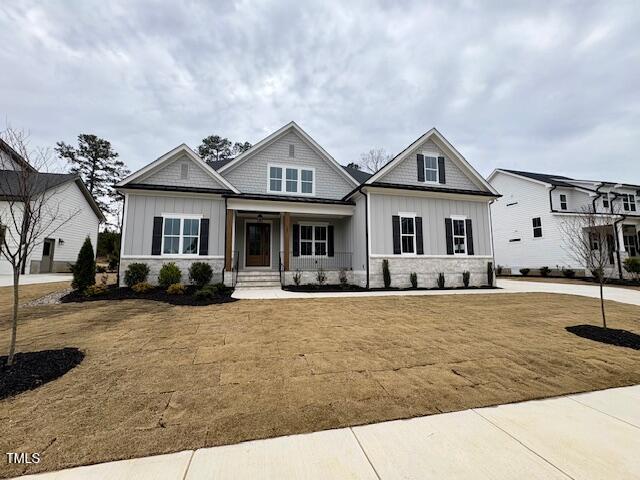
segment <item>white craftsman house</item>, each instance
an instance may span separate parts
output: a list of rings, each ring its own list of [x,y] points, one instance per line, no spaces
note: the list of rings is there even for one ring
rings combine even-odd
[[[640,208],[638,197],[640,186],[628,184],[601,181],[579,180],[564,176],[503,169],[495,169],[488,178],[490,184],[504,195],[492,205],[492,217],[495,255],[497,264],[509,268],[517,274],[520,268],[538,269],[544,266],[554,269],[570,268],[579,270],[589,275],[585,265],[579,264],[572,256],[567,242],[563,237],[562,224],[567,218],[584,212],[585,208],[591,208],[612,221],[607,243],[610,266],[616,277],[624,277],[628,275],[622,266],[625,258],[639,256]]]
[[[69,272],[86,237],[90,238],[95,251],[97,244],[98,228],[104,217],[95,201],[78,175],[74,174],[59,174],[38,172],[5,142],[0,139],[0,275],[13,273],[11,264],[1,252],[4,248],[14,249],[19,239],[14,227],[17,222],[12,218],[10,204],[14,205],[21,191],[27,188],[34,195],[44,195],[46,200],[42,210],[43,219],[41,224],[47,226],[41,237],[34,239],[34,250],[23,265],[23,273]],[[20,209],[13,208],[14,213]]]
[[[187,145],[180,145],[116,185],[125,198],[120,275],[121,280],[127,267],[134,262],[145,262],[151,269],[150,281],[155,283],[162,264],[174,261],[181,269],[186,280],[188,265],[197,260],[211,263],[218,279],[230,284],[272,285],[291,284],[298,273],[304,283],[315,282],[319,269],[326,273],[328,283],[337,283],[341,272],[351,283],[367,287],[382,287],[382,260],[388,259],[394,286],[409,286],[411,272],[417,272],[419,286],[434,287],[439,273],[445,273],[447,285],[461,285],[463,271],[470,271],[472,285],[488,284],[488,264],[493,262],[488,202],[497,197],[496,192],[437,130],[433,129],[421,136],[374,175],[342,166],[330,154],[295,123],[291,122],[260,141],[247,151],[230,160],[206,163]]]

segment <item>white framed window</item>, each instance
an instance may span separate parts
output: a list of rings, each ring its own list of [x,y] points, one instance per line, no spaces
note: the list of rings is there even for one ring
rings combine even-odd
[[[311,167],[297,167],[282,165],[269,165],[268,170],[269,176],[267,189],[271,193],[280,193],[292,195],[315,195],[315,169]]]
[[[603,206],[605,209],[609,209],[610,206],[609,193],[604,193],[603,196],[602,200]]]
[[[532,219],[533,232],[533,236],[534,238],[538,238],[542,237],[542,230],[541,219],[540,217],[536,217]]]
[[[425,181],[432,183],[438,183],[439,179],[438,162],[438,158],[433,156],[429,156],[425,155],[424,157],[425,171]]]
[[[416,254],[415,243],[416,245],[415,236],[415,213],[399,213],[400,226],[401,254]]]
[[[282,167],[270,166],[269,169],[269,191],[276,192],[282,192]]]
[[[594,232],[590,232],[589,235],[589,239],[590,249],[593,251],[598,251],[600,248],[600,240],[598,234]]]
[[[567,198],[566,194],[560,194],[559,199],[560,197],[560,206],[561,210],[567,210]]]
[[[621,197],[623,201],[623,207],[624,211],[631,211],[635,212],[636,210],[636,202],[635,195],[631,194],[622,194]]]
[[[452,231],[453,241],[454,255],[467,255],[466,238],[466,227],[465,223],[466,219],[465,217],[452,217]]]
[[[326,256],[328,251],[327,247],[327,225],[300,224],[300,256]]]
[[[163,218],[162,255],[197,255],[199,251],[200,224],[201,216],[187,216],[176,214],[164,214]]]

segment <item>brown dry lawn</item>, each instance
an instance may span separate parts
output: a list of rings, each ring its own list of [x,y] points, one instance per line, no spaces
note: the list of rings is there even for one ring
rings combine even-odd
[[[443,412],[624,385],[640,383],[640,351],[597,343],[566,332],[564,327],[582,323],[598,323],[598,299],[548,294],[502,294],[251,301],[204,307],[182,307],[147,301],[102,302],[25,308],[19,332],[19,348],[23,351],[75,346],[87,353],[83,362],[65,376],[38,389],[0,402],[0,451],[44,452],[42,463],[27,468],[1,465],[0,476],[6,476],[256,439]],[[609,325],[640,333],[640,308],[608,301]],[[0,289],[0,339],[8,339],[9,289]],[[30,297],[51,291],[52,284],[24,288]]]

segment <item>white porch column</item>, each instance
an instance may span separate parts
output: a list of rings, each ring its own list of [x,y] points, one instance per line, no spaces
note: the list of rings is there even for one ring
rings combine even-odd
[[[618,240],[619,252],[622,254],[626,253],[626,249],[624,243],[623,225],[624,224],[620,223],[616,225],[616,233]]]

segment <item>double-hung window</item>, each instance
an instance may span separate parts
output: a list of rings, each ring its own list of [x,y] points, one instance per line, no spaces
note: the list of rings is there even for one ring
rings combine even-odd
[[[314,184],[314,170],[311,168],[304,168],[269,165],[269,173],[268,192],[273,193],[299,194],[308,195],[312,195],[315,193]]]
[[[541,219],[540,217],[536,217],[532,219],[533,230],[533,234],[534,238],[538,238],[542,237],[542,230]]]
[[[439,178],[438,165],[438,157],[426,156],[424,157],[425,167],[425,182],[432,182],[437,183]]]
[[[560,194],[560,206],[561,210],[567,210],[567,196],[564,194]]]
[[[603,206],[605,209],[609,209],[610,205],[609,196],[609,194],[607,193],[602,194],[604,195],[602,199],[603,205]]]
[[[327,256],[327,226],[323,225],[305,225],[303,223],[300,227],[300,256]]]
[[[401,250],[401,254],[415,254],[415,217],[411,216],[404,216],[400,215]]]
[[[453,245],[454,249],[454,255],[462,255],[466,254],[466,238],[465,219],[457,219],[453,218],[452,221]]]
[[[624,194],[622,195],[621,195],[623,202],[623,207],[624,211],[631,211],[635,212],[636,210],[636,202],[635,195],[631,194]]]
[[[166,255],[193,255],[198,254],[200,230],[200,218],[164,217],[162,245],[162,253]]]

